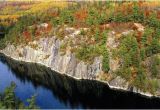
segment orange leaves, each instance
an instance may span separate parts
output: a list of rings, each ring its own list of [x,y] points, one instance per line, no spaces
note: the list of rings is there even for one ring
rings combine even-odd
[[[137,35],[136,36],[137,42],[140,42],[143,34],[141,31],[137,31]]]
[[[148,1],[150,2],[146,1],[140,4],[142,4],[142,7],[147,7],[151,9],[158,7],[159,7],[160,3],[158,0],[154,0],[156,1]]]
[[[42,35],[40,31],[37,29],[35,32],[35,40],[39,40],[39,39],[41,36]]]
[[[120,5],[116,5],[115,7],[115,11],[114,12],[116,13],[121,12],[119,13],[123,13],[123,15],[126,15],[132,12],[133,4],[132,2],[130,3],[125,2]]]
[[[133,3],[131,3],[127,5],[127,11],[129,14],[132,13],[133,9]]]
[[[84,27],[86,27],[85,19],[86,21],[88,14],[87,9],[82,8],[80,9],[74,13],[74,17],[76,21],[76,23],[74,25],[75,28]]]
[[[29,41],[27,42],[31,41],[31,34],[27,31],[25,31],[24,30],[23,35],[26,41]]]
[[[28,27],[23,33],[24,39],[28,42],[32,40],[32,36],[34,36],[35,39],[39,39],[40,37],[43,33],[47,33],[51,31],[52,27],[53,26],[49,23],[45,23],[43,24],[40,25],[42,25],[44,26],[41,26],[42,27],[36,25],[36,28],[32,29],[32,32],[31,30],[29,31]],[[45,27],[44,25],[45,24]]]
[[[52,27],[52,26],[49,22],[47,28],[46,26],[46,31],[49,32],[51,31]]]
[[[40,39],[38,38],[44,33],[48,33],[52,30],[53,26],[49,23],[46,23],[46,26],[42,26],[42,27],[37,26],[37,27],[34,34],[36,38],[36,39]]]
[[[160,19],[160,11],[158,9],[157,12],[157,19]]]
[[[75,12],[75,14],[74,15],[77,20],[82,21],[83,21],[87,18],[88,14],[86,9],[80,9],[79,11]]]
[[[40,31],[36,30],[35,35],[37,37],[41,35]]]
[[[59,15],[59,13],[57,12],[52,12],[51,15],[53,17],[58,17]]]
[[[142,7],[144,2],[140,0],[139,2],[138,0],[138,6],[141,7]]]
[[[151,11],[150,10],[146,8],[144,11],[144,13],[145,17],[149,17],[151,13]]]

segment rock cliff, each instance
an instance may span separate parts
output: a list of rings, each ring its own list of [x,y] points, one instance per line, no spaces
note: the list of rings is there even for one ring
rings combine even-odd
[[[77,79],[88,79],[102,81],[98,76],[99,76],[99,74],[103,73],[102,68],[102,56],[96,57],[92,60],[94,60],[92,64],[88,64],[82,61],[80,61],[76,58],[74,53],[72,53],[68,48],[63,56],[60,50],[62,43],[66,41],[65,40],[69,38],[74,37],[78,34],[79,34],[80,30],[76,30],[69,35],[69,37],[66,36],[64,40],[58,40],[56,36],[52,36],[43,38],[40,38],[39,40],[31,42],[27,45],[20,45],[16,46],[12,45],[7,45],[6,49],[0,50],[0,52],[16,60],[21,61],[39,63],[46,66],[59,73],[68,75]],[[118,76],[117,78],[117,76],[113,78],[102,82],[108,83],[107,84],[112,88],[126,90],[135,92],[143,94],[143,95],[152,96],[152,95],[148,93],[144,93],[137,89],[137,88],[129,86],[128,82],[120,77]],[[119,66],[119,64],[114,62],[120,62],[113,59],[114,60],[110,60],[110,66],[115,67],[110,70],[111,71],[115,71]],[[111,48],[116,48],[117,43],[116,45],[114,41],[112,42],[115,44],[111,46],[110,42],[106,44]],[[108,37],[108,40],[110,40],[115,40],[110,37]],[[108,49],[110,52],[109,48]]]

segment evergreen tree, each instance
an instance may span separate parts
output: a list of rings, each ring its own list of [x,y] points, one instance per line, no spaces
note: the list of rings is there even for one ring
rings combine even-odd
[[[30,106],[25,106],[23,102],[18,98],[16,96],[14,91],[16,87],[16,84],[13,82],[11,82],[11,85],[5,89],[4,93],[0,93],[0,109],[27,109],[25,108],[32,109],[37,109],[38,107],[36,106],[35,99],[36,96],[32,96],[31,99],[28,99],[29,105]]]

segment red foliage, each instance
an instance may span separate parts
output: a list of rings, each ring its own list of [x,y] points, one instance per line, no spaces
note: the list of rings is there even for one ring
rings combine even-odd
[[[79,11],[75,12],[75,14],[74,15],[77,20],[82,21],[83,21],[87,18],[88,14],[86,9],[80,9]]]
[[[157,14],[157,19],[160,19],[160,11],[158,9]]]
[[[49,32],[51,31],[52,27],[52,26],[49,22],[47,28],[46,26],[46,31]]]
[[[40,31],[38,30],[36,30],[35,35],[37,37],[41,35]]]
[[[138,43],[140,43],[143,33],[141,31],[137,31],[137,33],[136,38]]]
[[[28,31],[24,31],[23,34],[24,37],[26,41],[31,41],[31,35]]]
[[[133,3],[129,4],[128,4],[127,8],[128,14],[131,14],[133,10]]]
[[[141,7],[143,6],[143,1],[141,0],[139,1],[138,2],[138,6]]]
[[[144,11],[144,13],[145,17],[149,17],[151,13],[151,11],[150,10],[146,8]]]
[[[52,17],[56,17],[59,16],[59,13],[57,12],[52,12],[51,15]]]
[[[39,40],[40,36],[41,36],[41,32],[37,29],[35,33],[35,39],[38,40]]]

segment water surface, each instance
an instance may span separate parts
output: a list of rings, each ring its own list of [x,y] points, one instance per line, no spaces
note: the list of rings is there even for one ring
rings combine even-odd
[[[149,98],[130,92],[126,92],[114,90],[109,89],[109,88],[106,84],[95,81],[85,80],[76,80],[67,76],[63,75],[60,75],[60,74],[53,71],[49,68],[33,63],[31,63],[19,62],[3,56],[0,56],[0,92],[3,92],[6,87],[9,86],[12,81],[16,82],[17,87],[15,90],[16,96],[20,98],[22,100],[27,104],[25,100],[35,94],[37,95],[36,100],[37,105],[41,108],[74,108],[78,109],[85,108],[160,108],[160,99],[156,98]]]

